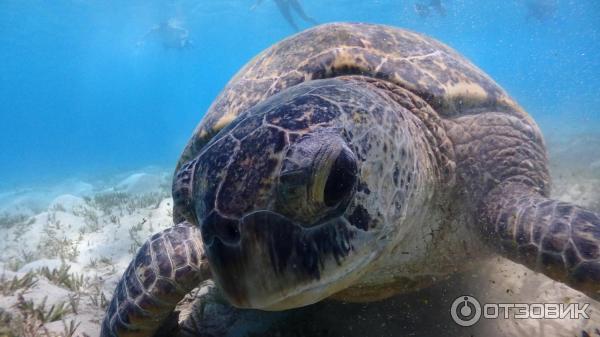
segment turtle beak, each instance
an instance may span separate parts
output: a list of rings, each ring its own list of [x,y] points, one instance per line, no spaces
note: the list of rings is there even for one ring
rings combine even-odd
[[[346,287],[347,283],[341,281],[353,275],[352,271],[362,259],[353,259],[359,252],[354,245],[360,245],[368,234],[350,225],[344,217],[338,217],[309,228],[296,224],[287,217],[271,211],[257,211],[246,215],[238,222],[218,217],[213,217],[202,224],[202,232],[207,254],[215,280],[232,305],[243,308],[256,308],[266,310],[280,310],[312,304]],[[225,230],[216,228],[230,228]]]

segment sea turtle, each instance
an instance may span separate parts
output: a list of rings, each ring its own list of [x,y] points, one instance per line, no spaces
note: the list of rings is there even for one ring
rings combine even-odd
[[[102,336],[151,336],[186,293],[208,278],[213,279],[228,302],[237,307],[275,311],[304,306],[328,298],[350,301],[372,301],[423,288],[455,272],[468,268],[487,254],[497,252],[597,299],[600,295],[600,216],[577,206],[549,198],[549,177],[544,141],[536,123],[492,79],[452,49],[431,38],[412,32],[382,25],[338,23],[321,25],[284,40],[255,57],[227,84],[193,134],[178,162],[173,185],[175,226],[151,237],[139,250],[117,286],[102,325]]]

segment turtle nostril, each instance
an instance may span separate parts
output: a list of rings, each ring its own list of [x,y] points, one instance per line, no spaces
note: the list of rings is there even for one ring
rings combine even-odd
[[[352,193],[356,180],[357,166],[353,154],[346,150],[342,150],[332,166],[325,185],[324,196],[324,202],[326,206],[331,207],[335,206],[342,201]]]
[[[236,221],[227,221],[222,224],[219,228],[217,235],[224,241],[228,243],[236,243],[240,240],[239,223]]]
[[[205,244],[211,244],[215,237],[220,239],[223,243],[232,244],[237,244],[240,240],[239,222],[238,220],[226,218],[213,211],[206,217],[202,223],[201,230]]]

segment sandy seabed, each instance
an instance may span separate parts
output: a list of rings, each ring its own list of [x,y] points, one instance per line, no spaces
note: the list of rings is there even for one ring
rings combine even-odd
[[[103,181],[89,182],[71,180],[43,190],[35,188],[0,192],[0,336],[98,336],[100,323],[117,282],[138,248],[152,234],[172,225],[172,200],[170,196],[170,172],[153,169],[145,169]],[[350,304],[328,301],[293,311],[284,317],[277,313],[241,312],[221,303],[212,304],[205,316],[225,325],[228,334],[234,336],[252,335],[295,336],[311,335],[334,336],[600,336],[600,304],[576,291],[498,256],[486,262],[476,271],[455,276],[430,289],[372,304]],[[600,135],[587,134],[568,137],[555,137],[548,142],[553,180],[553,197],[600,211]],[[459,327],[451,321],[449,310],[454,298],[468,293],[486,303],[589,303],[589,319],[562,319],[484,320],[470,328]],[[278,320],[286,323],[267,333],[256,321],[266,326]],[[218,335],[226,333],[210,324],[206,331]]]

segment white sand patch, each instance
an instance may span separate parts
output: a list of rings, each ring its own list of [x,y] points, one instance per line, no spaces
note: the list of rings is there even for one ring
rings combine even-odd
[[[114,190],[123,192],[131,194],[142,194],[156,192],[165,182],[165,176],[156,174],[140,173],[135,173],[123,180],[115,186]]]
[[[0,214],[7,214],[11,215],[20,214],[33,215],[45,208],[49,201],[50,200],[47,194],[43,192],[27,190],[22,191],[8,192],[3,192],[0,196]]]
[[[64,194],[57,197],[51,201],[48,207],[50,209],[61,209],[67,212],[72,213],[75,208],[80,208],[85,206],[85,202],[83,198],[75,195],[69,194]]]
[[[26,191],[0,194],[0,200],[12,201],[3,205],[19,217],[5,217],[0,226],[0,250],[0,266],[5,272],[5,283],[15,277],[22,278],[29,272],[35,273],[35,282],[33,286],[5,294],[0,294],[0,312],[4,311],[16,317],[13,321],[18,323],[22,313],[23,303],[28,303],[39,310],[43,302],[45,312],[62,308],[65,312],[57,319],[43,323],[43,327],[56,336],[62,335],[65,328],[63,321],[69,324],[72,319],[79,325],[74,336],[99,336],[99,323],[105,311],[104,306],[111,297],[117,283],[136,251],[151,235],[172,225],[172,201],[165,183],[167,174],[135,173],[111,188],[97,189],[86,183],[68,183],[44,192]],[[64,193],[65,186],[73,188],[74,193]],[[40,328],[38,336],[44,336],[44,331]]]
[[[52,200],[63,194],[69,194],[82,197],[90,195],[94,193],[94,187],[90,184],[86,182],[74,180],[69,180],[51,187],[35,188],[25,188],[12,191],[0,191],[0,214],[21,214],[34,215],[48,208]]]
[[[52,269],[61,268],[59,267],[65,263],[59,259],[39,259],[26,264],[17,271],[22,274],[32,271],[36,271],[42,267],[46,267]],[[70,263],[71,271],[75,271],[72,263]],[[82,268],[76,268],[80,270]]]

